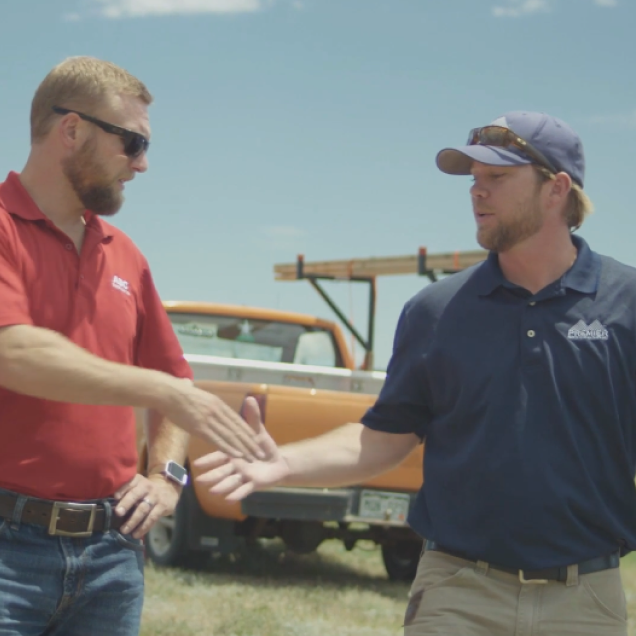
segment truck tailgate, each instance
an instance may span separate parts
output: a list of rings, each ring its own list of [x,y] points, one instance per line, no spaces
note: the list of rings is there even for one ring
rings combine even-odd
[[[197,385],[218,395],[238,412],[246,395],[265,396],[265,425],[276,442],[280,445],[318,436],[341,425],[351,422],[357,422],[374,402],[376,396],[324,390],[254,384],[200,381]],[[362,484],[375,488],[408,492],[416,492],[422,484],[423,445],[419,445],[398,467]],[[212,446],[194,437],[190,444],[190,459],[215,450]]]

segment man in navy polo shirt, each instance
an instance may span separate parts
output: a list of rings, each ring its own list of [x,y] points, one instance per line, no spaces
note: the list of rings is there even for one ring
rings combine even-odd
[[[542,113],[513,112],[471,132],[466,146],[441,150],[436,165],[447,174],[472,175],[471,197],[479,244],[491,251],[486,262],[427,287],[406,304],[398,324],[387,380],[377,401],[358,424],[350,424],[320,438],[272,450],[272,460],[251,464],[216,453],[200,460],[199,466],[210,471],[199,479],[233,500],[277,483],[314,486],[356,483],[396,465],[422,440],[426,440],[425,480],[409,522],[427,541],[412,588],[405,620],[406,636],[627,635],[626,606],[618,568],[620,555],[636,547],[636,387],[636,270],[593,252],[584,240],[572,234],[592,208],[583,190],[584,158],[581,140],[566,123]]]

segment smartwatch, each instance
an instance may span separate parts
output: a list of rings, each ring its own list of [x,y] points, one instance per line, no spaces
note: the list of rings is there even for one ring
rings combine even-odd
[[[166,464],[161,474],[165,476],[168,479],[182,486],[186,485],[188,481],[187,469],[170,459]]]

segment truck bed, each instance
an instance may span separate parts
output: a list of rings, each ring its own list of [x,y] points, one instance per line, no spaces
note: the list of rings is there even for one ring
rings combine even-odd
[[[381,371],[363,371],[340,368],[238,359],[204,355],[186,354],[185,357],[193,370],[195,381],[223,381],[274,385],[378,395],[386,377],[386,373]]]

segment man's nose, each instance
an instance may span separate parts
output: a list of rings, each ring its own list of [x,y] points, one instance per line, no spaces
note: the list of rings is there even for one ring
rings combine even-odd
[[[148,170],[149,165],[146,152],[142,152],[138,157],[133,158],[131,164],[131,168],[137,172],[142,173]]]

